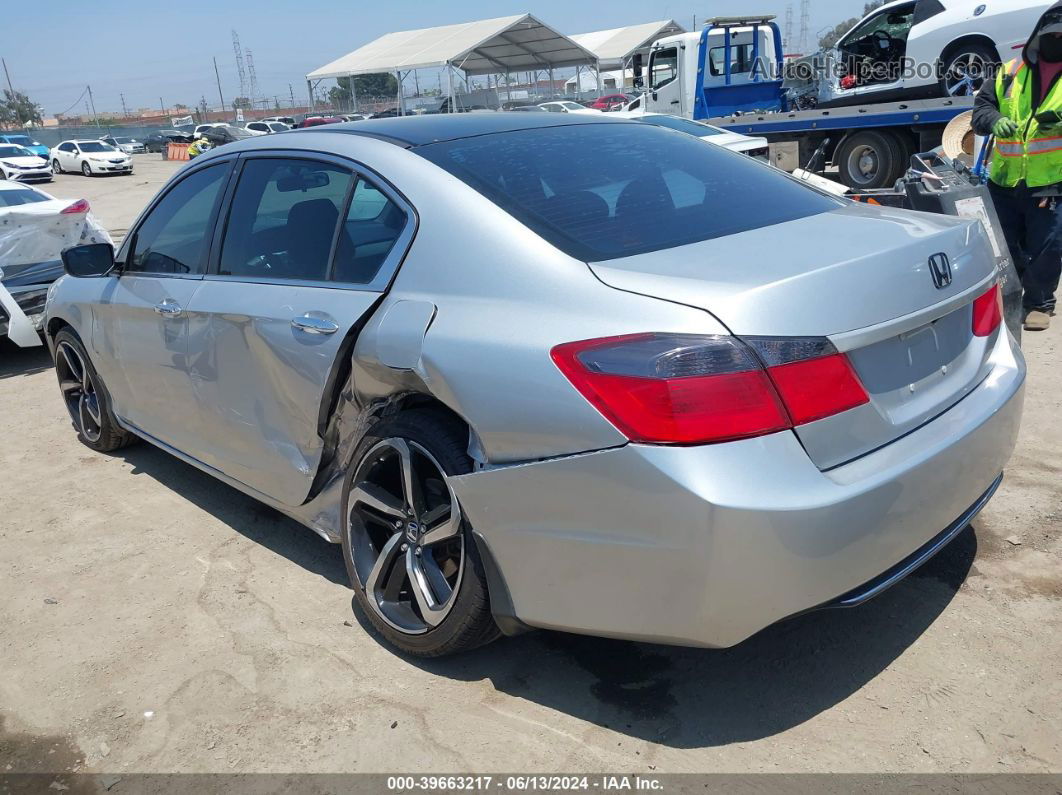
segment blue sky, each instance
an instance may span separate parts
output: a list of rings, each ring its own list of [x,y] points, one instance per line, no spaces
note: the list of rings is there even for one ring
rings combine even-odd
[[[126,0],[59,0],[46,7],[34,2],[4,3],[5,30],[36,30],[33,36],[6,36],[0,46],[16,89],[24,90],[52,116],[76,103],[86,84],[91,84],[97,110],[121,110],[121,93],[130,109],[176,104],[197,105],[203,95],[212,106],[219,103],[211,58],[217,57],[226,102],[236,97],[238,83],[230,33],[235,27],[245,49],[252,49],[261,94],[286,98],[290,82],[298,98],[305,97],[305,73],[387,32],[529,12],[567,35],[672,17],[688,29],[696,18],[753,12],[774,13],[782,25],[787,0],[716,0],[707,3],[646,0],[609,0],[605,2],[558,0],[450,0],[443,2],[400,0],[361,2],[334,0],[213,0],[179,3],[131,3]],[[863,0],[814,0],[811,15],[810,34],[862,11]],[[82,10],[91,10],[91,25],[82,17]],[[795,19],[799,17],[799,0],[793,0]],[[85,109],[83,100],[70,113]]]

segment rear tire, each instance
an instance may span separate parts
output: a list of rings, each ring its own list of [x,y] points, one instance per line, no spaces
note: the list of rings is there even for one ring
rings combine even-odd
[[[833,159],[838,168],[840,181],[848,187],[859,190],[889,187],[906,171],[906,160],[903,156],[904,146],[891,132],[870,130],[856,133],[845,138],[837,149]]]
[[[100,452],[111,452],[127,445],[136,440],[135,435],[123,429],[118,423],[111,410],[109,394],[102,380],[96,372],[80,339],[70,329],[62,329],[55,336],[55,368],[63,398],[80,441],[90,448]]]
[[[53,159],[52,164],[52,170],[54,175],[60,175],[64,173],[58,159]]]
[[[473,464],[467,453],[467,429],[438,411],[418,408],[378,422],[360,443],[347,474],[342,497],[345,525],[342,529],[342,551],[359,613],[393,646],[416,657],[436,657],[470,650],[492,641],[500,634],[491,614],[485,573],[470,527],[445,476],[470,473]]]

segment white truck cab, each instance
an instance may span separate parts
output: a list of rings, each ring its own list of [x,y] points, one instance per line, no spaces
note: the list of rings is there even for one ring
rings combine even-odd
[[[763,23],[772,17],[758,17],[755,24],[742,24],[743,18],[710,19],[703,31],[679,34],[660,39],[651,46],[642,82],[645,94],[629,108],[701,119],[746,110],[763,109],[764,89],[777,84],[776,53],[780,53],[780,41],[776,47],[777,27]],[[704,107],[706,91],[727,87],[726,107]],[[637,79],[640,65],[636,57],[635,74]]]

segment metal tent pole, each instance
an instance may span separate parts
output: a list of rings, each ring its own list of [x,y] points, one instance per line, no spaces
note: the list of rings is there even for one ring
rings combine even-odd
[[[551,100],[554,99],[555,94],[554,89],[554,76],[553,67],[551,63],[548,68],[549,90],[549,97]]]
[[[595,68],[597,88],[597,97],[600,98],[603,94],[603,88],[600,63],[599,59],[595,61]]]
[[[453,113],[456,112],[456,99],[454,95],[453,70],[453,67],[451,63],[447,62],[446,66],[447,78],[447,85],[449,97],[449,112]]]
[[[314,93],[311,80],[307,79],[306,83],[307,85],[308,94],[310,106],[309,110],[313,111],[315,107]]]
[[[397,82],[397,114],[400,116],[404,115],[403,110],[402,87],[402,80],[401,71],[396,69],[395,74]]]
[[[353,112],[356,113],[358,112],[358,105],[355,81],[353,76],[348,77],[352,99]]]

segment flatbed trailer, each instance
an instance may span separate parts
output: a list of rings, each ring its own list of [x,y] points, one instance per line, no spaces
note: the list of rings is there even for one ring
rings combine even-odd
[[[807,166],[812,154],[822,146],[824,157],[816,166],[836,165],[842,183],[859,190],[889,187],[906,172],[911,156],[939,145],[945,125],[959,114],[973,108],[974,97],[967,96],[830,106],[805,110],[790,109],[780,32],[770,15],[710,18],[700,32],[677,34],[660,39],[651,45],[644,94],[631,105],[632,109],[683,116],[744,134],[766,137],[771,146],[772,162],[788,171]],[[634,57],[634,78],[642,81],[642,59]]]
[[[813,153],[825,142],[823,165],[831,163],[838,168],[840,181],[851,188],[866,189],[891,186],[907,169],[912,155],[930,150],[940,144],[943,129],[956,115],[972,109],[974,97],[952,97],[804,110],[737,114],[706,119],[709,123],[733,132],[765,137],[771,146],[771,161],[787,170],[807,165]]]

